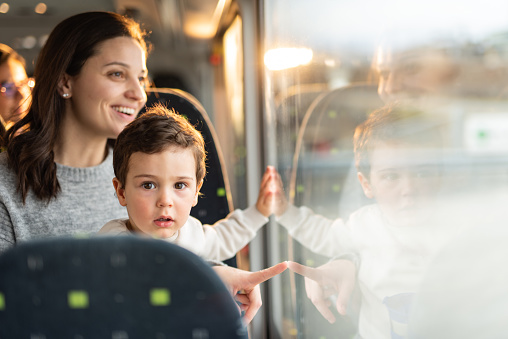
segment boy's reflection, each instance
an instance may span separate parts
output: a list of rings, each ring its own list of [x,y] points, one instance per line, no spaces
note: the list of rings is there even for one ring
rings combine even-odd
[[[367,120],[357,128],[355,135],[355,156],[358,178],[367,197],[375,199],[376,203],[361,208],[352,214],[347,221],[342,219],[330,220],[315,214],[309,208],[287,205],[280,190],[277,194],[275,213],[280,224],[289,230],[290,235],[312,251],[325,256],[334,257],[349,253],[359,258],[358,273],[358,282],[361,292],[361,303],[359,323],[359,333],[362,338],[389,338],[392,329],[389,314],[385,302],[391,297],[404,293],[415,292],[429,258],[439,247],[445,237],[435,219],[439,216],[437,204],[440,193],[441,175],[441,140],[439,136],[439,123],[429,119],[422,113],[410,107],[397,105],[385,107],[371,114]],[[344,295],[350,291],[353,266],[336,261],[325,265],[315,270],[309,270],[296,264],[289,265],[299,273],[310,276],[317,284],[307,279],[306,286],[307,293],[318,309],[327,319],[333,321],[333,317],[324,307],[329,288],[339,292],[338,311],[344,313]]]

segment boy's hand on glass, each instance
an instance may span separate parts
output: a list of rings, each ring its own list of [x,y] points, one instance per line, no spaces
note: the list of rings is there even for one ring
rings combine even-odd
[[[259,284],[281,273],[286,270],[288,266],[287,262],[283,262],[269,268],[255,272],[246,271],[227,266],[214,266],[213,269],[218,274],[229,289],[236,301],[242,304],[240,307],[241,311],[245,311],[244,316],[244,320],[246,324],[250,323],[262,304],[261,294]]]
[[[268,166],[263,176],[261,183],[257,202],[256,203],[256,207],[260,213],[267,217],[273,214],[280,215],[284,213],[287,208],[287,201],[285,196],[281,178],[279,174],[273,166]]]
[[[338,259],[325,264],[317,268],[308,267],[295,262],[289,262],[288,267],[293,271],[305,277],[305,283],[306,293],[308,297],[325,319],[332,323],[336,320],[334,315],[330,309],[331,303],[330,296],[337,295],[336,305],[335,306],[339,314],[346,315],[346,307],[355,287],[356,279],[356,267],[352,261],[343,259]]]

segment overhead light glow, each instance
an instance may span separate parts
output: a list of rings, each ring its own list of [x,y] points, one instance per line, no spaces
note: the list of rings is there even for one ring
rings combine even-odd
[[[8,3],[2,3],[0,6],[0,13],[6,13],[9,11],[9,7],[10,8]]]
[[[313,57],[313,51],[308,48],[279,48],[275,49],[269,50],[265,53],[264,60],[265,66],[270,70],[280,70],[287,69],[309,64]]]
[[[200,39],[209,39],[214,37],[217,31],[220,21],[223,12],[226,5],[226,0],[219,0],[215,9],[211,17],[208,16],[208,14],[197,12],[187,13],[185,18],[184,29],[185,34],[190,37]]]
[[[30,36],[26,36],[22,41],[22,48],[26,49],[30,49],[34,48],[37,43],[37,39],[33,36],[29,35]]]
[[[43,14],[46,13],[47,9],[47,5],[44,3],[38,3],[35,8],[35,13],[39,14]]]

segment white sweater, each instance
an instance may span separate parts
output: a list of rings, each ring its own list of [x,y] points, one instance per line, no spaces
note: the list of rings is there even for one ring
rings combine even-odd
[[[432,256],[448,238],[443,235],[439,225],[432,225],[401,227],[393,227],[384,222],[380,209],[375,204],[361,208],[352,214],[347,222],[341,219],[331,220],[315,214],[309,208],[292,206],[276,220],[288,230],[290,235],[309,249],[319,254],[331,257],[347,253],[356,253],[359,257],[358,283],[363,297],[359,316],[359,334],[361,338],[391,338],[389,314],[383,300],[388,297],[403,293],[412,293],[416,292],[425,270]]]
[[[229,214],[226,218],[219,221],[212,225],[204,225],[198,220],[191,216],[180,230],[171,238],[164,239],[185,248],[196,254],[206,260],[221,261],[228,259],[232,257],[255,237],[257,230],[267,223],[268,219],[261,214],[253,205],[245,210],[236,210]],[[126,224],[128,219],[120,219],[118,220],[113,220],[105,224],[97,234],[102,235],[108,234],[113,235],[130,234]]]

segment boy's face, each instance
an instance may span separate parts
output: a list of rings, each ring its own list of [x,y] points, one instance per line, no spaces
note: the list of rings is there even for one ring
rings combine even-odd
[[[378,204],[386,220],[393,226],[410,226],[426,221],[430,216],[440,188],[440,176],[438,150],[434,149],[423,150],[411,145],[396,143],[387,143],[379,142],[370,153],[369,158],[371,166],[370,179],[361,173],[357,174],[365,194],[369,198],[374,198]]]
[[[174,235],[187,221],[192,207],[196,205],[201,184],[196,182],[196,161],[190,148],[170,147],[159,153],[149,154],[138,152],[132,154],[129,161],[129,166],[124,188],[116,178],[113,181],[120,204],[127,207],[130,225],[135,232],[141,232],[157,238],[168,238]]]

